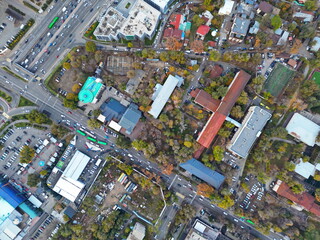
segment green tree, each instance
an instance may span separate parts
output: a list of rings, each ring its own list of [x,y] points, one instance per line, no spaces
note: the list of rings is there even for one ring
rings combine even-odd
[[[221,54],[216,50],[212,50],[208,53],[210,54],[209,59],[211,61],[219,61],[221,57]]]
[[[285,169],[288,171],[293,172],[295,169],[296,165],[294,163],[290,162],[286,162],[285,165]]]
[[[34,149],[30,147],[25,145],[22,149],[20,153],[20,162],[23,163],[27,163],[31,162],[35,155],[35,151]]]
[[[204,0],[203,3],[205,6],[210,6],[212,1],[213,0]]]
[[[116,140],[116,145],[121,148],[123,149],[127,149],[131,147],[131,140],[127,137],[120,135],[119,136]]]
[[[319,91],[319,87],[318,86],[315,82],[315,81],[311,79],[307,79],[302,85],[299,90],[300,90],[300,95],[303,99],[307,100],[315,93]]]
[[[288,27],[288,31],[291,32],[295,30],[297,26],[295,22],[293,22],[289,24]]]
[[[282,25],[282,21],[279,15],[275,15],[271,20],[271,24],[275,30],[280,28]]]
[[[133,46],[133,43],[132,42],[128,42],[127,46],[130,48],[134,47]]]
[[[142,150],[144,150],[146,147],[147,149],[148,143],[142,140],[137,140],[137,139],[132,142],[132,147],[139,151]]]
[[[98,50],[94,52],[96,53],[95,54],[94,57],[97,63],[98,62],[99,62],[103,60],[104,56],[104,52],[100,51],[102,50]]]
[[[305,2],[305,6],[307,10],[309,10],[316,11],[317,9],[317,0],[309,0]]]
[[[88,127],[92,129],[101,128],[99,127],[103,124],[100,122],[96,119],[89,119],[87,122]]]
[[[222,161],[222,160],[224,156],[224,149],[220,146],[214,146],[213,149],[213,155],[215,160],[219,162]]]
[[[199,15],[195,14],[197,15],[194,15],[192,19],[193,23],[196,27],[198,27],[203,24],[204,24],[204,19],[202,19]]]
[[[26,116],[28,120],[32,123],[42,124],[44,123],[48,123],[49,121],[49,119],[47,115],[39,112],[40,111],[34,110],[33,110]]]
[[[301,30],[299,34],[299,38],[303,39],[312,38],[315,36],[315,29],[313,25],[313,23],[308,23],[310,24],[305,24],[301,26]]]
[[[125,172],[127,175],[131,175],[133,171],[133,168],[130,166],[123,163],[119,163],[118,166],[118,168]]]
[[[303,185],[299,183],[295,183],[291,189],[293,193],[297,194],[301,194],[302,193],[306,190],[305,189]]]
[[[194,216],[196,212],[195,208],[191,205],[187,204],[183,204],[179,209],[176,215],[175,220],[174,222],[175,226],[186,223]]]
[[[241,107],[242,106],[237,105],[232,108],[230,113],[233,117],[238,118],[242,118],[244,115],[244,113]]]
[[[168,62],[170,58],[169,53],[166,51],[162,51],[164,52],[161,52],[159,56],[160,60],[164,62]]]
[[[85,45],[86,51],[89,52],[93,52],[93,54],[96,50],[96,44],[95,43],[91,41],[87,41]]]
[[[242,91],[238,99],[237,98],[237,103],[240,104],[245,105],[247,104],[249,100],[248,95],[245,91]]]
[[[64,106],[71,109],[76,109],[77,107],[77,102],[73,100],[64,99],[63,102]]]
[[[48,171],[46,170],[42,170],[41,172],[40,170],[40,175],[44,176],[48,174]]]
[[[28,186],[32,187],[36,187],[37,185],[40,181],[39,175],[37,174],[29,174],[28,177],[27,182]]]

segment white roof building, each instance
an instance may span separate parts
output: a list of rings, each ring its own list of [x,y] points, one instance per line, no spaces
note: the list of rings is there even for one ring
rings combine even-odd
[[[128,40],[134,40],[136,37],[142,40],[146,37],[151,39],[156,29],[161,13],[156,9],[143,0],[122,0],[116,7],[112,7],[108,8],[104,16],[100,19],[99,24],[95,30],[94,33],[97,39],[106,41],[117,40],[117,41],[121,38],[125,38]]]
[[[3,240],[11,240],[16,239],[17,235],[19,234],[21,230],[18,226],[13,223],[11,219],[8,218],[1,224],[0,229],[0,239]]]
[[[170,75],[169,76],[163,86],[159,84],[157,84],[155,93],[153,95],[152,99],[154,100],[149,111],[149,112],[154,118],[158,118],[162,110],[169,99],[175,88],[181,81],[181,78]]]
[[[218,14],[221,15],[230,15],[232,12],[234,5],[235,2],[231,0],[225,0],[224,6],[221,8],[219,10]]]
[[[40,208],[40,207],[42,204],[42,202],[37,198],[33,195],[31,195],[28,199],[36,208]]]
[[[162,13],[166,13],[168,11],[169,7],[169,5],[174,1],[172,0],[144,0],[156,9],[162,12]]]
[[[309,146],[314,146],[316,141],[317,136],[320,130],[320,126],[298,113],[295,113],[291,119],[285,129],[289,132],[287,133],[308,145]]]
[[[134,227],[132,231],[130,233],[127,239],[128,240],[143,240],[145,236],[145,232],[146,230],[145,226],[138,222],[137,222]]]
[[[316,166],[312,164],[309,162],[303,162],[301,159],[299,163],[299,164],[296,165],[295,170],[296,173],[307,179],[311,176],[314,176],[316,170]]]
[[[69,200],[73,202],[75,201],[77,197],[85,186],[85,184],[79,181],[78,180],[81,174],[88,163],[90,159],[90,157],[77,150],[76,152],[70,161],[68,165],[54,187],[53,190]]]
[[[310,50],[316,52],[320,49],[320,37],[314,37],[312,41],[315,41],[316,43],[316,44],[312,46]]]

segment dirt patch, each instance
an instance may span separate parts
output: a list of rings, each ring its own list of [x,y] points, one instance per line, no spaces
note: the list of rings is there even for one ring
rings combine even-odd
[[[102,209],[106,209],[115,205],[126,191],[125,190],[123,185],[120,184],[122,183],[116,182],[113,189],[108,193],[103,203],[102,208]]]

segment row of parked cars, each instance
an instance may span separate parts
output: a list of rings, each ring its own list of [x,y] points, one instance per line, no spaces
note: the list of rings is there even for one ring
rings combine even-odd
[[[35,235],[31,238],[30,239],[30,240],[34,240],[38,238],[48,225],[52,222],[53,218],[53,217],[51,214],[43,223],[39,228]]]

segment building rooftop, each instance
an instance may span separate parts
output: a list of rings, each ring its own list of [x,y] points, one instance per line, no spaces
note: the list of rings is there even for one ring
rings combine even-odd
[[[298,174],[307,179],[311,176],[314,176],[316,170],[316,166],[312,164],[309,162],[303,162],[301,159],[300,161],[297,165],[296,163],[295,172]]]
[[[238,35],[245,36],[247,33],[249,28],[250,22],[250,20],[248,19],[237,16],[234,21],[231,32]]]
[[[217,64],[216,64],[211,68],[210,73],[210,77],[212,78],[216,78],[220,76],[221,76],[222,72],[223,74],[223,70],[222,66],[221,66]]]
[[[81,174],[88,163],[90,159],[90,157],[77,150],[71,159],[69,163],[61,176],[53,188],[53,190],[62,196],[73,202],[74,202],[84,187],[86,185],[78,180]]]
[[[210,31],[210,27],[206,25],[203,25],[199,26],[196,33],[202,36],[204,36]]]
[[[225,178],[223,175],[213,170],[212,170],[204,165],[199,161],[193,158],[184,163],[181,163],[179,166],[187,171],[193,175],[213,186],[215,189],[219,189],[223,182],[224,182]]]
[[[297,18],[301,19],[305,22],[312,22],[314,17],[314,13],[312,12],[300,11],[302,12],[296,12],[293,14],[293,18]]]
[[[154,94],[153,98],[154,100],[149,111],[149,115],[150,113],[154,118],[158,118],[162,110],[169,99],[175,88],[179,83],[181,80],[178,78],[172,75],[169,75],[169,76],[162,87],[160,84],[159,84],[155,94]]]
[[[130,233],[128,237],[127,236],[127,240],[143,240],[145,236],[145,232],[146,230],[145,226],[138,222],[137,221],[133,229]]]
[[[224,6],[220,8],[218,14],[221,15],[230,15],[232,12],[234,5],[235,1],[229,0],[225,0],[224,2]]]
[[[320,130],[320,126],[298,113],[294,113],[294,114],[287,125],[286,128],[289,134],[301,141],[310,146],[314,146],[316,141],[317,136]]]
[[[164,38],[168,38],[171,37],[175,38],[179,40],[183,37],[182,36],[183,31],[179,29],[167,28],[164,31],[163,36]]]
[[[127,108],[118,101],[113,98],[110,98],[108,102],[103,103],[100,108],[101,112],[102,115],[106,117],[105,120],[108,122],[114,119],[115,120],[119,121],[123,115]]]
[[[110,6],[105,15],[101,19],[98,26],[94,32],[94,35],[100,36],[103,35],[110,35],[116,38],[120,34],[126,37],[132,37],[136,36],[142,39],[145,34],[151,36],[156,28],[161,13],[146,2],[142,0],[122,0],[115,8]]]
[[[277,180],[277,184],[272,189],[280,195],[298,204],[308,211],[318,216],[320,216],[320,207],[319,205],[315,203],[315,198],[311,195],[309,193],[305,192],[301,194],[294,194],[286,183],[281,181],[282,180]]]
[[[260,23],[257,21],[255,21],[254,25],[249,29],[249,33],[252,34],[257,34],[259,30],[260,26]]]
[[[93,77],[88,77],[88,78],[82,87],[81,90],[78,95],[80,101],[84,103],[92,103],[98,94],[100,90],[103,86],[101,79]]]
[[[170,24],[173,25],[174,28],[177,29],[179,28],[181,21],[181,20],[183,16],[180,14],[174,14],[169,18],[171,19]]]
[[[220,103],[220,101],[216,99],[213,99],[211,95],[203,90],[198,89],[194,89],[194,90],[190,92],[190,95],[195,98],[194,102],[198,104],[204,108],[208,111],[215,112],[218,107]]]
[[[226,118],[229,114],[232,108],[251,77],[252,76],[241,69],[235,76],[232,82],[229,87],[225,97],[223,97],[216,111],[211,116],[199,135],[197,141],[199,143],[206,148],[210,147],[213,140],[223,124]]]
[[[242,125],[233,137],[230,144],[228,148],[230,151],[243,158],[247,157],[253,145],[256,140],[260,135],[262,130],[272,115],[267,111],[257,106],[250,107],[248,112],[242,123]]]
[[[260,11],[264,13],[271,13],[273,10],[273,6],[267,2],[263,1],[259,4],[258,9],[259,13]]]
[[[122,117],[119,123],[120,126],[126,129],[126,133],[130,135],[141,117],[141,113],[138,109],[138,106],[134,104],[130,104],[130,105],[125,112]]]
[[[316,44],[312,46],[310,50],[315,52],[319,51],[320,47],[320,37],[314,37],[312,41],[316,41]]]
[[[0,182],[0,197],[10,204],[13,208],[15,208],[19,206],[20,204],[26,200],[26,197],[22,194],[9,183],[4,182]]]

